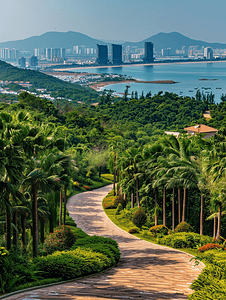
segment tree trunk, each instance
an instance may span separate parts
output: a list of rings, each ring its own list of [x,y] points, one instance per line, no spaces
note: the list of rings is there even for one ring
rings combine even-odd
[[[213,230],[213,237],[215,240],[216,236],[216,230],[217,222],[217,218],[215,215],[214,219]]]
[[[204,205],[203,194],[201,194],[201,203],[200,218],[200,235],[203,235],[203,227],[204,213]]]
[[[157,210],[158,202],[158,189],[156,188],[154,188],[155,194],[155,211],[156,209]],[[155,215],[155,226],[159,225],[158,224],[158,215],[157,211],[156,212]]]
[[[118,169],[116,175],[117,173],[117,195],[119,195],[120,194],[119,189],[120,191],[119,180],[119,171]]]
[[[60,201],[59,216],[59,225],[63,224],[62,223],[62,204],[63,198],[62,187],[60,190]]]
[[[21,233],[22,247],[22,251],[25,252],[26,250],[26,216],[22,214],[21,217]]]
[[[131,208],[134,208],[134,196],[132,192],[131,195]]]
[[[37,189],[36,182],[32,187],[32,194],[31,192],[32,200],[32,215],[33,231],[32,233],[33,237],[33,257],[36,257],[38,254],[38,246],[39,240],[38,215],[37,198]]]
[[[11,210],[8,204],[6,204],[6,246],[7,250],[10,250],[11,248]]]
[[[45,223],[43,218],[41,218],[40,221],[40,237],[42,245],[44,242],[44,238],[45,232],[44,234],[45,230]]]
[[[14,249],[17,253],[18,247],[18,238],[17,223],[17,211],[16,209],[13,213],[13,224],[14,224],[16,228],[13,228],[13,243]]]
[[[219,204],[218,213],[218,221],[217,236],[217,241],[220,241],[221,233],[221,204]]]
[[[173,191],[172,206],[172,229],[174,232],[175,226],[175,190],[173,187]]]
[[[66,225],[66,208],[67,194],[67,188],[65,187],[64,202],[64,219],[63,224]]]
[[[184,188],[183,203],[182,218],[182,222],[185,222],[185,216],[186,202],[186,188]]]
[[[114,180],[113,184],[114,196],[116,195],[115,189],[116,185],[116,165],[115,167],[116,161],[116,156],[114,156],[113,166],[114,174]]]
[[[181,222],[181,191],[179,186],[178,191],[178,224],[182,223]]]
[[[166,226],[166,190],[164,187],[163,192],[163,225]]]
[[[136,199],[138,206],[139,208],[140,206],[139,191],[139,182],[137,177],[136,182]]]

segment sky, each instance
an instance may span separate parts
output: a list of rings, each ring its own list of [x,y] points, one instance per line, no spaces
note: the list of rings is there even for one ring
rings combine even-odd
[[[226,33],[225,35],[226,21],[225,13],[226,9],[226,0],[119,0],[0,0],[0,42],[19,40],[38,35],[51,31],[58,31],[62,32],[73,31],[80,32],[94,38],[104,40],[128,41],[137,42],[147,38],[160,32],[168,33],[176,31],[190,38],[210,42],[215,42],[226,43]]]

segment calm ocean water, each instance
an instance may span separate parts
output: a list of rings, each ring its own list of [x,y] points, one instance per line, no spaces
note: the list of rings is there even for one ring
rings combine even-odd
[[[172,80],[179,83],[173,84],[164,84],[142,83],[129,83],[130,88],[128,92],[137,91],[140,96],[143,90],[144,94],[151,91],[152,95],[156,94],[160,91],[166,92],[171,92],[186,96],[195,96],[197,88],[205,93],[212,92],[215,96],[215,101],[219,102],[222,94],[226,94],[226,62],[218,62],[214,63],[195,63],[171,64],[148,66],[134,66],[118,67],[96,68],[86,68],[81,70],[90,73],[109,73],[127,75],[140,80],[150,81],[161,80]],[[111,89],[118,93],[124,93],[127,84],[123,83],[106,86],[106,89]],[[209,80],[203,81],[199,80],[204,78]]]

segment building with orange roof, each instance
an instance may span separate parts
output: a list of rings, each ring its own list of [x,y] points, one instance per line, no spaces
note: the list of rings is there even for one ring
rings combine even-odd
[[[183,129],[188,133],[192,135],[194,135],[198,133],[202,134],[206,133],[205,134],[204,138],[210,138],[210,137],[215,135],[218,131],[218,130],[209,126],[201,124],[199,124],[197,125],[185,128]]]

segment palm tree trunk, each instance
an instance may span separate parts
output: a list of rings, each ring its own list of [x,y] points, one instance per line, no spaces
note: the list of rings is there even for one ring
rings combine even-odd
[[[166,226],[166,189],[164,186],[163,193],[163,225]]]
[[[175,226],[175,190],[173,187],[173,191],[172,204],[172,229],[174,232]]]
[[[6,244],[7,250],[10,250],[11,248],[11,211],[9,205],[10,204],[6,204]]]
[[[182,223],[181,222],[181,191],[179,186],[178,191],[178,224]]]
[[[186,202],[186,188],[184,188],[183,203],[182,218],[182,222],[185,222],[185,216]]]
[[[67,194],[67,188],[65,187],[64,202],[64,217],[63,224],[66,225],[66,208]]]
[[[32,191],[31,195],[32,199],[32,217],[33,229],[32,233],[33,237],[33,257],[36,257],[38,254],[38,244],[39,240],[38,215],[37,198],[37,189],[36,182],[32,187]]]
[[[22,248],[23,253],[26,249],[26,219],[25,215],[21,214],[21,232]]]
[[[43,218],[41,218],[40,221],[40,237],[42,245],[44,242],[44,237],[45,233],[44,235],[45,229],[45,223]]]
[[[114,156],[113,166],[114,176],[113,188],[114,192],[114,197],[116,194],[115,190],[116,184],[116,156]]]
[[[155,209],[156,213],[155,211],[155,226],[159,225],[158,224],[158,215],[157,211],[156,211],[157,210],[158,202],[158,189],[156,188],[154,188],[155,194]]]
[[[136,199],[138,206],[139,208],[140,206],[139,191],[139,182],[137,177],[136,179]]]
[[[131,208],[134,208],[134,196],[132,192],[131,195]]]
[[[204,217],[203,219],[204,215],[203,217],[204,211],[204,207],[203,194],[201,194],[201,203],[200,218],[200,235],[203,235],[203,223]]]
[[[17,211],[16,209],[13,213],[13,224],[14,224],[16,228],[13,228],[13,243],[14,249],[17,253],[18,247],[18,231],[16,230],[17,228]]]
[[[217,222],[217,218],[215,215],[214,219],[213,230],[213,237],[215,240],[216,236],[216,230]]]
[[[218,221],[217,236],[217,241],[220,241],[221,233],[221,204],[219,204],[218,213]]]
[[[63,198],[62,187],[60,190],[60,201],[59,216],[59,225],[63,224],[62,223],[62,204]]]

